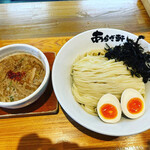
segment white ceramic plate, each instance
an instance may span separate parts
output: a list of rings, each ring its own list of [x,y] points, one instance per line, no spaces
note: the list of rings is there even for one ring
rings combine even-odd
[[[91,115],[85,112],[75,100],[72,94],[71,89],[71,82],[70,77],[71,67],[76,57],[88,51],[95,49],[102,49],[104,48],[106,43],[107,43],[111,46],[113,46],[118,45],[126,41],[127,36],[128,37],[136,41],[137,37],[137,36],[127,32],[115,29],[99,28],[101,29],[95,29],[84,32],[74,37],[65,44],[61,49],[55,59],[52,72],[52,80],[55,93],[58,100],[60,104],[70,117],[72,118],[81,125],[88,129],[102,134],[114,136],[122,136],[136,134],[144,131],[150,128],[150,83],[146,83],[146,110],[145,114],[141,117],[135,120],[127,119],[122,117],[121,121],[115,124],[108,124],[101,121],[98,117],[94,116]],[[95,31],[102,32],[99,34],[102,34],[103,41],[101,41],[101,37],[100,36],[99,41],[95,42],[92,42],[93,33],[97,32]],[[148,43],[144,40],[140,40],[141,46],[146,50],[150,50],[150,48],[149,43]],[[120,34],[123,38],[124,37],[122,40],[116,41],[116,40]],[[114,40],[112,41],[107,39],[108,36],[112,38],[114,35]]]

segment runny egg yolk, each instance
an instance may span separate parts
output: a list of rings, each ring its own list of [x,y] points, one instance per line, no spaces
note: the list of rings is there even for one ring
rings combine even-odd
[[[107,119],[112,119],[116,118],[118,112],[116,107],[114,105],[110,104],[103,104],[100,108],[100,112],[103,117]]]
[[[130,99],[128,103],[127,104],[127,108],[129,112],[133,114],[137,114],[141,112],[143,108],[143,101],[139,98],[135,97],[135,98]]]

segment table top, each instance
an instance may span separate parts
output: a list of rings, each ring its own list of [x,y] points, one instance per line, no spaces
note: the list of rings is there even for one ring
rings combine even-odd
[[[66,36],[73,36],[77,34],[86,30],[97,28],[115,28],[125,30],[131,32],[145,32],[150,31],[150,18],[146,12],[141,0],[117,0],[113,1],[109,0],[91,0],[93,1],[87,0],[83,1],[77,0],[79,1],[67,1],[45,2],[18,3],[4,4],[0,4],[0,40],[5,39],[14,39],[37,38],[45,37]]]
[[[83,31],[95,28],[106,27],[117,28],[131,32],[137,35],[143,34],[146,38],[146,41],[150,42],[150,19],[143,6],[141,1],[133,0],[114,1],[108,0],[103,1],[67,1],[27,3],[9,4],[0,4],[0,47],[10,44],[17,43],[23,43],[30,44],[44,51],[52,51],[57,53],[65,42],[66,42],[73,36]],[[58,114],[25,117],[21,117],[0,119],[0,149],[4,150],[7,149],[16,149],[20,150],[24,149],[39,150],[70,150],[74,149],[81,150],[85,149],[87,150],[110,149],[150,149],[150,129],[144,132],[136,135],[119,137],[115,137],[98,134],[88,130],[78,124],[67,115],[60,106]]]

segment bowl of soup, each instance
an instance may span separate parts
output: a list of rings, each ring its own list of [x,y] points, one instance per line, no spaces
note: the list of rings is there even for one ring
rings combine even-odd
[[[0,107],[14,109],[24,107],[32,103],[38,99],[44,92],[48,84],[48,82],[50,74],[50,70],[48,61],[45,55],[37,48],[30,45],[24,44],[13,44],[0,48],[0,83],[1,81],[0,88]]]

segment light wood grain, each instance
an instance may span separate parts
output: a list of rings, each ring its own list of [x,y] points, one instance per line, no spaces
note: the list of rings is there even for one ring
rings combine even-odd
[[[26,39],[12,40],[0,40],[0,47],[5,46],[10,44],[14,44],[19,43],[29,44],[38,48],[42,51],[44,52],[48,51],[52,51],[56,53],[57,54],[62,46],[69,40],[73,37],[69,36],[66,36],[68,37],[57,37],[41,38]],[[150,43],[150,32],[140,32],[136,33],[133,33],[137,35],[137,36],[139,35],[143,35],[145,36],[145,40]]]
[[[141,0],[149,16],[150,16],[150,0]]]
[[[22,3],[12,4],[0,4],[0,47],[11,44],[18,43],[24,43],[32,45],[43,51],[52,51],[57,53],[65,42],[75,35],[83,31],[95,28],[108,27],[122,29],[136,34],[137,35],[143,35],[147,38],[145,40],[150,43],[150,19],[140,0],[106,0],[92,1],[86,0],[88,1],[75,1],[53,2]],[[73,120],[60,108],[58,115],[49,115],[29,117],[25,117],[4,119],[0,119],[0,150],[53,150],[97,150],[101,149],[128,150],[141,150],[150,149],[150,129],[140,134],[122,137],[112,137],[95,133],[84,128]]]
[[[105,27],[112,28],[116,28],[124,30],[131,32],[145,32],[150,30],[150,19],[142,4],[141,0],[113,0],[115,1],[109,0],[86,0],[84,1],[72,1],[50,2],[23,3],[0,4],[0,39],[10,39],[35,38],[44,37],[67,36],[73,36],[83,31],[95,28],[101,28]]]
[[[91,150],[108,149],[121,150],[130,149],[137,150],[150,149],[150,129],[144,132],[136,135],[120,137],[114,137],[98,134],[88,130],[81,126],[73,120],[60,108],[59,113],[55,115],[50,115],[29,117],[25,117],[4,119],[0,119],[0,149],[5,150],[11,149],[26,150],[27,148],[30,150],[62,150]],[[39,38],[33,39],[11,40],[0,40],[0,47],[11,44],[19,43],[23,43],[30,44],[37,47],[43,51],[52,51],[57,53],[65,42],[69,40],[72,37],[53,37],[51,38]],[[149,43],[150,41],[150,32],[145,33],[144,31],[140,33],[136,33],[136,35],[144,35]]]
[[[63,45],[70,39],[72,38],[70,37],[51,37],[49,38],[37,38],[29,39],[9,40],[0,40],[0,47],[5,46],[11,44],[20,43],[29,44],[36,47],[45,52],[48,51],[52,51],[56,53],[58,53],[58,52]]]

